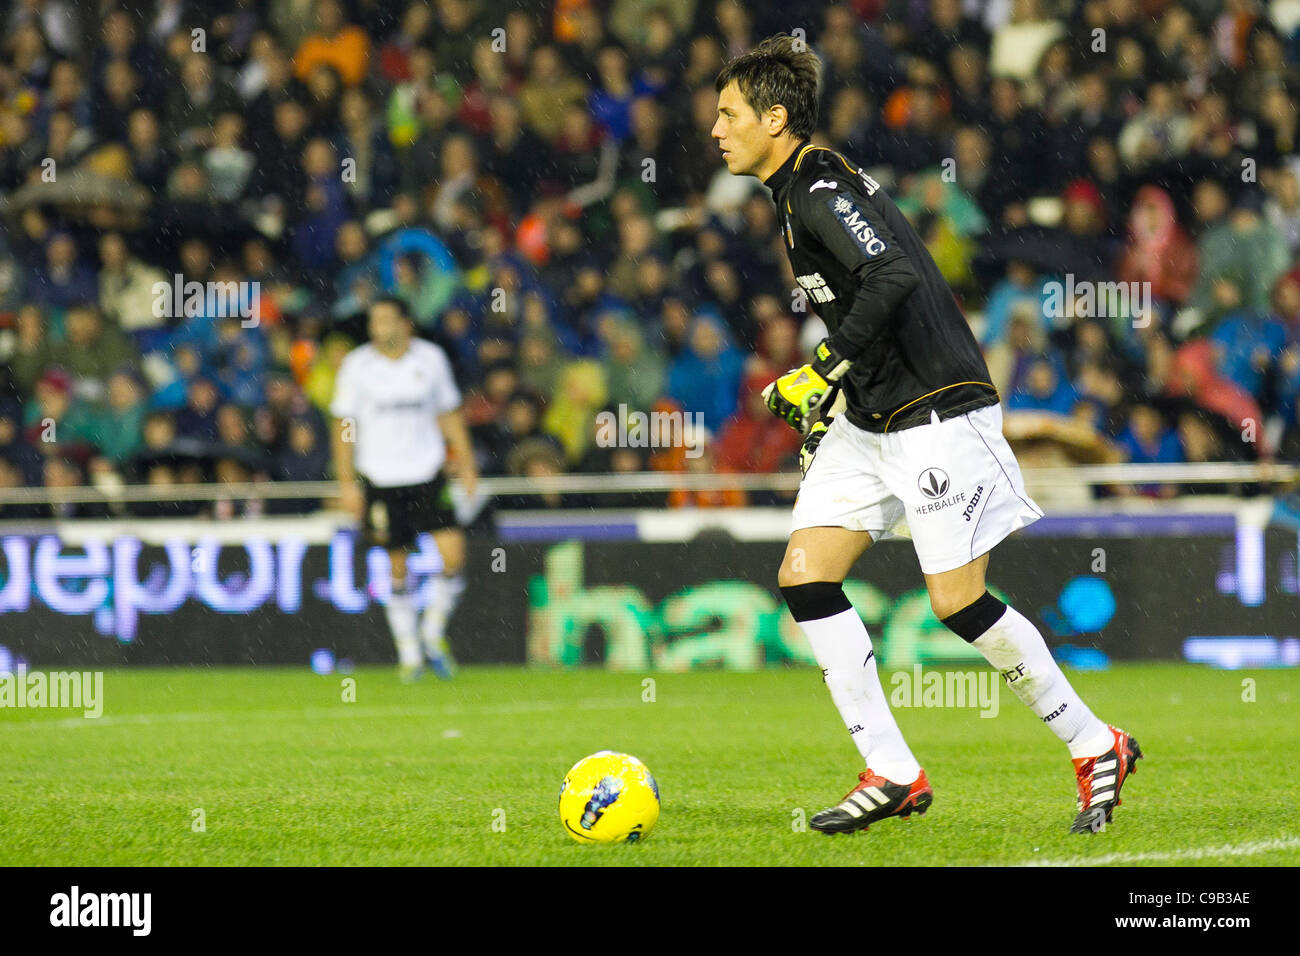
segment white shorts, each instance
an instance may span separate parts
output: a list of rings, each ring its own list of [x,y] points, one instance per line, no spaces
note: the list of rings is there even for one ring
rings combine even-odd
[[[834,526],[871,533],[873,541],[899,537],[911,537],[923,572],[931,574],[957,569],[987,552],[1014,531],[1042,518],[1043,512],[1025,493],[1020,469],[1002,433],[1001,405],[992,405],[941,422],[932,412],[931,423],[882,434],[859,429],[842,414],[833,419],[802,481],[793,507],[792,530],[822,526]]]

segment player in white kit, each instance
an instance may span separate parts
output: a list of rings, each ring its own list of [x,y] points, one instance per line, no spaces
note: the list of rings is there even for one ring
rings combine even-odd
[[[411,318],[401,300],[383,297],[372,304],[368,312],[370,342],[349,352],[340,366],[330,410],[334,419],[332,446],[342,505],[362,525],[367,543],[385,547],[391,559],[392,591],[385,611],[398,652],[403,679],[411,680],[421,675],[426,658],[439,677],[450,677],[453,665],[445,634],[447,622],[464,589],[465,535],[456,520],[445,468],[450,447],[453,468],[467,494],[473,495],[478,476],[451,364],[441,347],[415,336]],[[407,558],[421,532],[432,533],[444,566],[423,615],[418,614]]]

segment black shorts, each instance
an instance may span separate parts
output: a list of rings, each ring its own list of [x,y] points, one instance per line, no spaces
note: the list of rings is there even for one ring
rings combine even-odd
[[[365,499],[363,531],[367,544],[380,546],[388,549],[411,548],[419,533],[458,527],[446,475],[440,471],[431,481],[411,486],[377,487],[365,478],[361,478]]]

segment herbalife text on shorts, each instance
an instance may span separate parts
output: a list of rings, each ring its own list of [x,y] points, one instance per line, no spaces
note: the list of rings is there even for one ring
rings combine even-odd
[[[21,665],[13,672],[0,674],[0,708],[16,708],[82,709],[84,718],[95,719],[101,717],[103,712],[103,672],[45,672],[35,671],[30,673]]]
[[[83,893],[77,885],[73,885],[68,893],[57,893],[51,896],[50,926],[65,928],[90,927],[129,927],[135,936],[148,936],[151,931],[151,892],[119,893]]]

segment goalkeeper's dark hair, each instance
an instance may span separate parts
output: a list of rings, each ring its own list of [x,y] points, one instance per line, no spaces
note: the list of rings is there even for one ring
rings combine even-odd
[[[727,63],[715,80],[715,90],[720,93],[733,80],[746,101],[760,116],[777,104],[785,107],[788,117],[786,130],[799,139],[812,138],[818,119],[822,64],[820,57],[802,40],[786,34],[778,34],[763,40],[758,46]]]

